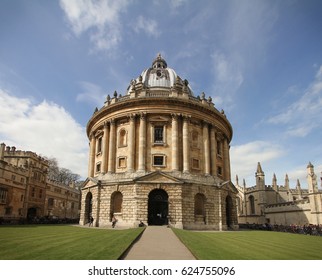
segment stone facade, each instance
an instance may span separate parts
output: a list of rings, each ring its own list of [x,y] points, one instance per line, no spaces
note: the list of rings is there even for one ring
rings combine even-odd
[[[187,80],[182,80],[173,69],[167,67],[166,61],[159,55],[153,62],[151,67],[143,71],[137,79],[131,81],[129,88],[123,97],[115,92],[113,97],[108,96],[104,105],[100,110],[96,109],[87,126],[87,132],[90,142],[88,177],[82,188],[82,206],[80,224],[85,225],[93,215],[95,226],[108,226],[113,215],[118,219],[118,224],[129,227],[135,227],[142,221],[146,224],[169,224],[178,228],[223,230],[237,227],[236,196],[237,190],[230,181],[230,165],[229,146],[232,136],[232,128],[223,111],[219,112],[214,106],[210,97],[206,100],[204,92],[199,97],[194,96]]]
[[[16,148],[7,146],[3,143],[0,146],[0,219],[8,222],[29,221],[45,217],[49,218],[66,219],[76,219],[79,217],[80,197],[81,194],[79,189],[75,188],[74,184],[68,186],[51,181],[47,179],[48,161],[33,152],[16,150]]]
[[[275,174],[273,175],[272,185],[265,185],[265,175],[259,162],[256,174],[256,185],[248,188],[244,180],[242,187],[240,186],[237,178],[236,186],[239,192],[237,197],[238,215],[238,220],[240,224],[263,224],[265,223],[281,225],[293,225],[322,224],[322,190],[318,189],[317,177],[314,171],[314,167],[310,162],[307,168],[307,188],[302,188],[298,179],[297,184],[295,188],[290,188],[288,175],[286,175],[284,185],[278,185]]]

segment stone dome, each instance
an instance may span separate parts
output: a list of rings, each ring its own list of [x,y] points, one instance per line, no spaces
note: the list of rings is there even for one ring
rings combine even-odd
[[[194,95],[189,85],[187,80],[182,81],[182,80],[173,69],[168,67],[167,63],[163,57],[159,53],[155,59],[154,59],[150,68],[144,70],[141,74],[136,80],[132,80],[131,84],[128,89],[130,89],[133,84],[140,82],[142,82],[145,88],[154,89],[169,89],[173,87],[178,82],[187,86],[189,95]]]

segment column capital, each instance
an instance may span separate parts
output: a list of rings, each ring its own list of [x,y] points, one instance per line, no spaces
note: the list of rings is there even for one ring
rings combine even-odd
[[[210,125],[210,130],[215,132],[216,134],[218,130],[218,129],[215,125],[211,124]]]
[[[191,115],[183,114],[182,116],[184,121],[188,122],[189,121],[191,120]]]
[[[103,128],[107,128],[109,125],[109,121],[104,121],[103,126]]]
[[[92,130],[89,134],[89,138],[90,142],[95,136],[95,134]]]
[[[128,117],[130,121],[134,121],[136,117],[136,113],[131,113],[126,116]]]
[[[205,126],[209,127],[210,123],[204,120],[202,120],[202,123],[203,127],[207,127]]]
[[[216,140],[221,141],[225,139],[225,137],[223,133],[222,132],[218,132],[217,130],[216,135]]]
[[[145,120],[146,118],[147,113],[145,112],[141,112],[137,115],[139,115],[140,119]]]
[[[175,113],[171,113],[172,120],[177,120],[179,116],[179,114]]]

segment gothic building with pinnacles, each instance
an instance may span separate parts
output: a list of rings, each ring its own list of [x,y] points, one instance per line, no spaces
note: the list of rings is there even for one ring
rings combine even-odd
[[[239,224],[263,224],[267,223],[273,225],[299,225],[301,226],[310,224],[317,225],[322,224],[322,190],[319,191],[317,177],[314,171],[314,166],[310,162],[307,167],[307,187],[302,188],[298,179],[295,189],[290,187],[288,175],[286,175],[284,185],[278,185],[275,174],[273,176],[272,185],[265,185],[265,175],[259,162],[255,173],[256,181],[256,185],[251,187],[247,187],[244,179],[241,186],[236,175],[236,187],[238,191],[237,199],[238,217]]]
[[[115,92],[113,97],[108,96],[102,108],[96,110],[87,125],[87,133],[90,143],[88,178],[83,185],[80,224],[85,226],[92,215],[95,226],[109,226],[114,215],[118,221],[118,226],[135,227],[141,222],[150,225],[170,225],[177,228],[224,230],[238,228],[236,200],[238,191],[231,182],[229,146],[233,132],[231,125],[223,111],[217,110],[210,97],[206,98],[204,92],[199,96],[195,96],[187,81],[180,78],[173,69],[169,68],[164,58],[158,55],[150,67],[143,71],[139,77],[131,81],[125,95],[119,95]]]

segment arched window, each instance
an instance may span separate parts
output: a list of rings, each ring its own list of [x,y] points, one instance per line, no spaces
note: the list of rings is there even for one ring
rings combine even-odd
[[[250,195],[249,198],[250,213],[251,214],[255,214],[255,201],[254,196]]]
[[[92,217],[92,197],[93,197],[91,192],[88,192],[85,199],[85,214],[86,222],[84,223],[88,223],[90,220],[91,215]]]
[[[191,138],[192,136],[192,147],[198,148],[196,147],[198,147],[199,139],[199,135],[198,131],[194,130],[192,133]]]
[[[230,195],[229,194],[226,198],[226,222],[228,229],[233,223],[233,210],[234,204],[233,206],[233,201]]]
[[[205,203],[206,199],[204,195],[200,193],[199,193],[195,195],[194,208],[194,214],[197,215],[205,215]]]
[[[117,191],[113,193],[111,197],[111,212],[112,214],[116,213],[120,213],[122,212],[122,208],[123,196],[121,192]]]
[[[217,150],[217,154],[218,156],[222,156],[222,142],[218,140],[217,141],[217,145],[216,143]]]
[[[127,131],[125,129],[121,129],[119,133],[119,147],[122,147],[127,146]]]

